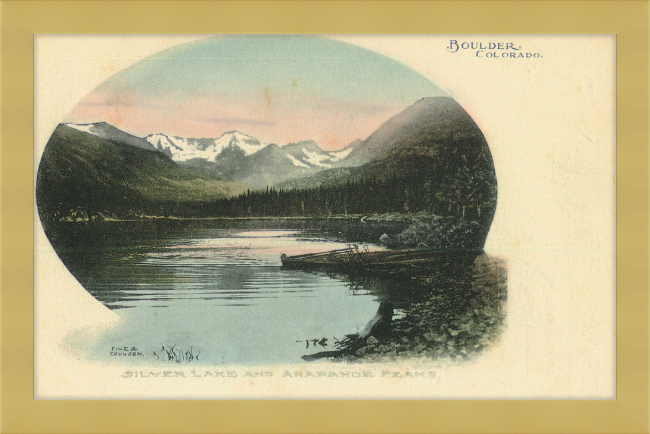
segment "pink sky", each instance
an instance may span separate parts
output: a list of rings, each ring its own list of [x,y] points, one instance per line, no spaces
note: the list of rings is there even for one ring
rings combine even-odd
[[[236,130],[257,138],[263,142],[281,145],[302,140],[314,140],[325,150],[335,150],[343,148],[356,139],[365,139],[385,121],[405,108],[401,105],[367,105],[330,99],[302,92],[276,94],[267,87],[255,97],[243,103],[241,99],[217,95],[168,97],[148,100],[146,104],[124,92],[117,95],[107,95],[96,91],[84,98],[66,118],[66,122],[87,123],[104,121],[134,135],[143,136],[156,133],[199,138],[206,137],[215,138],[228,131]]]
[[[385,121],[423,97],[444,95],[443,91],[429,80],[404,65],[365,49],[323,37],[303,36],[264,36],[245,35],[207,38],[157,53],[121,71],[97,87],[70,113],[65,122],[79,123],[106,122],[137,136],[159,133],[196,138],[215,138],[233,129],[252,136],[266,143],[284,144],[305,140],[314,140],[325,150],[338,150],[358,139],[365,139]]]

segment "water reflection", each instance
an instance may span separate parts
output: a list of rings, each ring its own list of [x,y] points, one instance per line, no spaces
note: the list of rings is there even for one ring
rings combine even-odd
[[[132,346],[143,352],[143,360],[118,360],[122,363],[150,363],[165,359],[161,354],[169,348],[201,356],[193,358],[192,363],[253,365],[301,362],[302,356],[320,351],[334,351],[353,334],[361,334],[382,302],[389,302],[395,311],[389,336],[365,340],[348,359],[382,360],[398,357],[466,358],[495,343],[505,325],[506,267],[504,261],[484,254],[470,257],[450,256],[443,260],[383,273],[344,275],[281,269],[280,254],[319,252],[345,247],[345,234],[362,232],[366,226],[343,221],[338,228],[335,222],[310,226],[305,222],[252,221],[248,222],[198,221],[199,222],[109,222],[61,225],[48,233],[57,252],[70,271],[91,294],[122,317],[118,326],[82,345],[87,358],[116,361],[108,357],[113,347]]]

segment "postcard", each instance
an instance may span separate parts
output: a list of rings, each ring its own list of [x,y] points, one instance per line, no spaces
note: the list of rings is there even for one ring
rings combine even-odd
[[[35,399],[615,399],[615,39],[614,35],[39,35],[35,36]]]

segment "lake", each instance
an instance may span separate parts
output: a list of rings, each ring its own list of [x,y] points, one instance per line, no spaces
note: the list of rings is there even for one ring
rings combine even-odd
[[[157,221],[66,223],[46,230],[57,252],[70,271],[93,296],[120,316],[119,324],[90,339],[79,334],[69,335],[68,344],[89,359],[107,362],[134,363],[171,362],[218,365],[269,365],[302,362],[301,355],[333,349],[336,341],[362,330],[377,311],[381,301],[388,300],[396,306],[395,319],[408,323],[416,307],[436,298],[441,315],[431,317],[426,326],[473,330],[466,324],[480,324],[477,318],[462,318],[469,312],[488,312],[485,321],[497,318],[489,332],[496,335],[504,317],[505,289],[504,265],[496,259],[483,255],[470,263],[441,265],[421,276],[395,279],[372,276],[347,276],[281,269],[280,254],[292,255],[344,248],[356,243],[363,249],[375,250],[383,248],[364,239],[376,239],[390,228],[347,221],[319,221],[263,220],[239,221],[217,220],[161,220]],[[478,340],[488,333],[484,327],[473,331]]]

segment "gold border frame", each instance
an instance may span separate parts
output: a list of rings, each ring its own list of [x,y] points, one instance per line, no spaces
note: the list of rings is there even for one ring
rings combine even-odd
[[[649,1],[345,1],[100,1],[6,1],[1,2],[2,67],[1,198],[2,372],[1,432],[368,432],[649,432],[648,369],[648,35]],[[33,35],[41,33],[163,33],[172,33],[357,33],[484,33],[617,34],[617,400],[608,401],[141,401],[33,401],[33,392],[33,166]],[[156,20],[142,19],[155,13]]]

